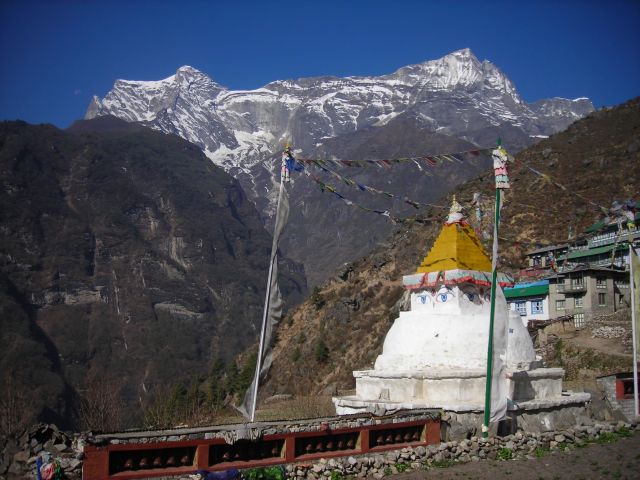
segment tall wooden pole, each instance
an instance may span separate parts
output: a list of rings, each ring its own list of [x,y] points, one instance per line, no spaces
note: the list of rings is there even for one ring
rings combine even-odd
[[[492,377],[493,363],[493,344],[494,330],[495,308],[495,300],[497,284],[497,249],[500,215],[501,191],[496,187],[495,202],[494,233],[493,246],[491,292],[490,315],[487,361],[487,374],[485,394],[485,399],[484,418],[482,431],[485,438],[488,437],[488,432],[491,404]]]
[[[640,414],[638,379],[638,368],[637,347],[638,343],[637,320],[637,314],[638,316],[636,301],[636,290],[639,286],[634,284],[634,277],[638,273],[634,271],[634,263],[636,263],[636,254],[631,240],[629,246],[629,252],[631,295],[632,317],[633,366],[634,396],[634,414],[637,418]]]

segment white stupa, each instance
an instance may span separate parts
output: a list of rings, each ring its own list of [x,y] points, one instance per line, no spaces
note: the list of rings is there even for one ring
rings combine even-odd
[[[373,370],[353,371],[356,382],[356,395],[333,398],[338,415],[368,412],[380,415],[406,409],[434,408],[458,412],[476,412],[484,410],[490,309],[491,263],[473,230],[462,215],[460,206],[454,199],[449,216],[431,250],[419,267],[416,274],[404,276],[403,284],[411,293],[411,311],[401,312],[385,338],[382,354],[378,356]],[[509,310],[503,295],[496,295],[496,319],[500,314],[506,338],[502,348],[503,387],[510,409],[539,409],[574,403],[585,403],[589,398],[588,394],[567,394],[562,391],[563,368],[543,368],[541,358],[536,356],[531,339],[518,314]],[[498,282],[502,287],[514,284],[509,276],[498,274]]]

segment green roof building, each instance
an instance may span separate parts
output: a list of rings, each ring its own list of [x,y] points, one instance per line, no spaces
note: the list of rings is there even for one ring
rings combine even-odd
[[[504,289],[504,293],[510,308],[510,309],[519,313],[525,325],[530,321],[539,321],[551,319],[549,305],[549,280],[541,280],[543,281],[517,284],[512,287]]]

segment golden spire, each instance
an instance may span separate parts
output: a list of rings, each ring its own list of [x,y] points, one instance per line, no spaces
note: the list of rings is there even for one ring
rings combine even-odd
[[[436,272],[459,269],[491,272],[491,262],[471,226],[465,222],[461,207],[454,195],[448,218],[440,233],[427,256],[423,260],[416,273]]]

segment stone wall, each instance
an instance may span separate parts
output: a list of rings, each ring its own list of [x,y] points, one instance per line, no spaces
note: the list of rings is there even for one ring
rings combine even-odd
[[[617,379],[615,375],[611,375],[606,377],[601,377],[596,380],[598,384],[605,394],[607,400],[613,409],[619,410],[626,419],[632,419],[634,415],[635,402],[633,398],[627,399],[618,399],[617,396],[616,387]]]
[[[533,410],[511,410],[507,412],[507,417],[497,424],[493,424],[491,428],[491,435],[505,435],[519,432],[540,433],[561,430],[577,425],[588,425],[593,423],[584,405],[567,405],[560,407],[544,408]],[[452,412],[444,412],[441,419],[441,437],[443,441],[458,441],[475,436],[480,435],[483,418],[483,412],[466,412],[462,413]]]
[[[391,474],[433,467],[445,467],[456,463],[477,462],[488,459],[534,458],[556,450],[570,450],[584,445],[588,442],[612,438],[616,435],[622,436],[631,435],[634,430],[640,430],[639,425],[619,422],[615,424],[597,424],[590,426],[580,426],[557,431],[540,433],[530,433],[518,432],[509,436],[484,438],[474,437],[458,441],[451,441],[425,447],[405,448],[387,453],[340,458],[324,459],[312,464],[294,464],[286,466],[287,477],[291,479],[308,479],[315,480],[333,478],[344,478],[348,476],[361,478],[368,477],[379,479]]]

